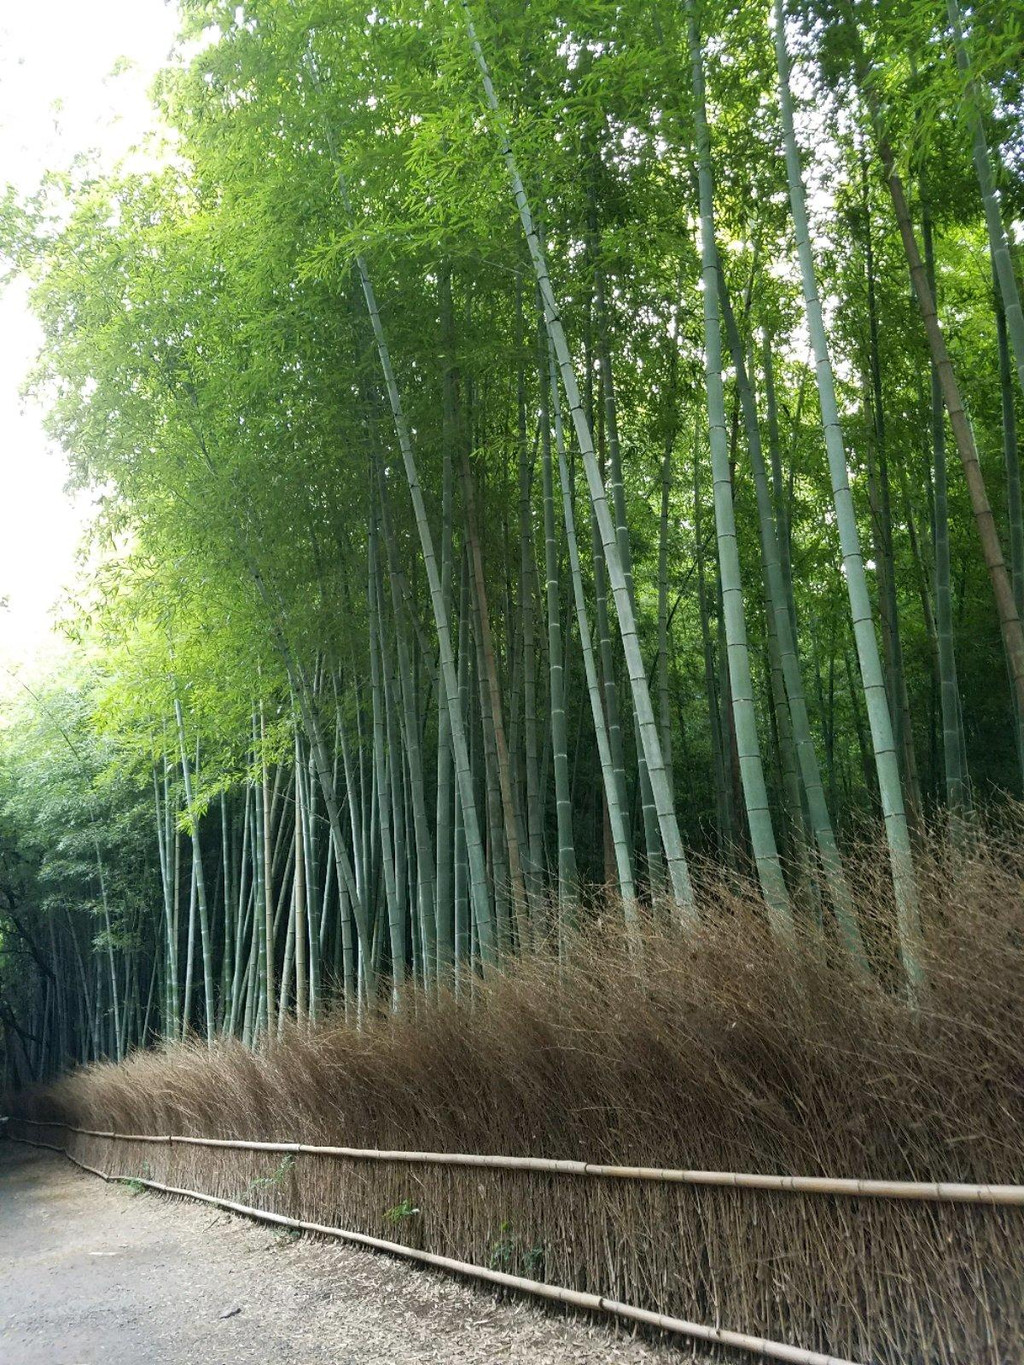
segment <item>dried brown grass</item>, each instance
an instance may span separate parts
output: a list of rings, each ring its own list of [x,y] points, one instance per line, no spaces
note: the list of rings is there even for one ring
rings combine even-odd
[[[704,886],[707,926],[693,942],[656,923],[646,926],[640,958],[598,926],[579,937],[566,965],[543,953],[461,999],[407,997],[402,1012],[356,1029],[330,1023],[255,1055],[234,1044],[177,1047],[73,1074],[43,1092],[15,1098],[13,1113],[91,1128],[413,1149],[565,1157],[622,1164],[899,1179],[1024,1183],[1024,1043],[1021,968],[1024,957],[1024,828],[1016,818],[1002,835],[978,836],[965,854],[934,844],[921,859],[927,988],[914,1008],[891,986],[884,861],[861,858],[857,894],[876,914],[871,938],[880,968],[870,980],[851,970],[827,939],[808,933],[784,950],[767,935],[753,892],[739,883]],[[1024,1211],[659,1185],[474,1169],[403,1166],[302,1156],[292,1166],[271,1155],[78,1139],[72,1150],[90,1164],[206,1191],[550,1280],[682,1316],[871,1362],[1007,1362],[1024,1359]]]

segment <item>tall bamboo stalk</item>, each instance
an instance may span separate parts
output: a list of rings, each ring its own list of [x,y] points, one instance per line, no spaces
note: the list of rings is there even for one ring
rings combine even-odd
[[[816,366],[817,384],[845,574],[891,862],[896,899],[899,942],[904,967],[912,986],[919,978],[918,943],[920,931],[918,893],[889,708],[885,692],[847,466],[833,373],[815,272],[799,151],[796,137],[783,0],[774,0],[774,35],[778,76],[778,87],[792,215],[799,258],[805,309]]]
[[[632,608],[636,613],[636,600],[618,426],[618,412],[612,363],[611,345],[603,265],[600,258],[600,241],[594,167],[592,159],[588,177],[588,223],[594,280],[594,309],[596,318],[604,428],[607,440],[608,460],[608,483],[610,487],[618,548],[627,591]],[[661,856],[657,812],[642,742],[634,712],[640,797],[648,873],[655,885],[661,878]],[[671,789],[671,757],[663,748],[663,758]]]
[[[305,837],[301,780],[301,758],[297,731],[294,746],[294,772],[293,776],[294,808],[293,852],[294,862],[293,893],[295,936],[296,1016],[301,1024],[307,1019],[309,1012],[309,911],[307,895]]]
[[[554,349],[549,340],[549,380],[561,493],[563,515],[577,623],[591,708],[618,881],[627,927],[635,920],[636,895],[630,846],[624,812],[622,808],[612,755],[589,621],[587,615],[572,500],[572,487],[566,453]]]
[[[723,384],[718,263],[714,222],[712,162],[706,112],[703,64],[693,0],[684,0],[688,24],[698,165],[704,320],[705,377],[719,562],[733,709],[744,799],[755,863],[768,912],[776,933],[788,936],[792,927],[791,906],[778,855],[761,760],[742,596],[742,583],[735,520]]]
[[[936,632],[946,803],[956,818],[966,809],[968,803],[967,774],[961,763],[961,734],[960,701],[954,644],[946,456],[945,414],[941,381],[934,359],[930,363],[930,392],[931,396],[935,558],[934,567]],[[923,226],[927,282],[934,295],[935,282],[934,255],[930,216],[926,197],[924,201]]]
[[[844,942],[855,961],[866,965],[866,957],[851,892],[846,878],[827,805],[811,729],[793,624],[792,586],[784,578],[778,535],[773,514],[754,395],[743,347],[724,278],[719,269],[722,307],[747,431],[747,449],[754,481],[771,626],[784,686],[784,708],[789,725],[812,830]],[[766,338],[766,378],[769,383],[772,369],[769,344]],[[793,813],[795,822],[802,826],[802,808],[798,801]]]
[[[183,713],[179,696],[174,696],[174,711],[179,743],[184,790],[192,844],[195,897],[198,908],[204,983],[204,1002],[207,1043],[212,1045],[215,1035],[215,1001],[211,928],[200,840],[199,815],[194,798],[191,764],[187,747]]]
[[[967,98],[965,106],[972,147],[972,155],[983,202],[992,263],[997,282],[1016,370],[1022,392],[1024,392],[1024,312],[1000,208],[1000,200],[983,124],[980,91],[973,75],[963,29],[962,15],[958,0],[947,0],[947,11],[953,34],[955,55],[958,68],[965,81]]]
[[[1004,465],[1006,477],[1010,557],[1013,595],[1018,614],[1024,622],[1024,511],[1022,507],[1021,479],[1013,382],[1008,335],[1007,318],[996,279],[995,304],[999,366]],[[1014,696],[1014,703],[1017,737],[1018,762],[1024,777],[1024,715]]]
[[[558,853],[558,878],[557,889],[560,918],[564,918],[568,906],[576,892],[577,870],[573,833],[572,809],[569,783],[568,750],[565,702],[565,676],[560,608],[559,576],[555,521],[547,343],[541,321],[539,343],[539,392],[545,551],[545,566],[549,677],[549,708],[554,776]]]
[[[901,178],[896,170],[894,154],[886,139],[879,135],[879,150],[895,212],[914,290],[918,303],[968,489],[983,556],[990,579],[1017,704],[1024,710],[1024,631],[1007,570],[979,459],[973,431],[964,406],[920,253]]]
[[[596,456],[592,432],[582,404],[569,348],[551,283],[545,253],[541,244],[485,58],[475,30],[467,0],[462,1],[470,44],[480,69],[486,101],[494,120],[542,299],[544,315],[583,461],[589,492],[608,567],[631,688],[659,820],[659,826],[674,895],[682,920],[695,923],[693,893],[659,738],[633,611],[618,544],[618,538]]]
[[[405,757],[408,769],[415,844],[417,911],[425,960],[423,966],[427,982],[433,982],[436,976],[437,946],[437,927],[435,913],[435,863],[427,811],[423,756],[414,690],[413,661],[408,636],[404,603],[401,595],[396,543],[389,513],[386,486],[380,480],[380,504],[392,598],[399,683],[402,703],[401,717]]]
[[[877,465],[877,490],[874,511],[878,535],[877,567],[879,584],[879,604],[889,670],[889,696],[895,739],[902,763],[902,773],[909,818],[916,822],[921,815],[921,798],[905,671],[897,592],[880,343],[870,199],[867,176],[867,162],[862,149],[861,158],[865,261],[869,339],[868,358],[871,397],[870,412],[874,443],[874,460]]]

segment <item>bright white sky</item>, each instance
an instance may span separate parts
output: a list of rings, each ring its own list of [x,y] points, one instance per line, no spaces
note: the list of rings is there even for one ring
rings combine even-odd
[[[0,187],[11,182],[21,191],[31,190],[45,169],[62,169],[80,152],[96,150],[105,165],[113,165],[153,123],[145,91],[170,52],[177,25],[176,6],[166,0],[9,0],[0,0]],[[14,668],[54,649],[50,609],[75,576],[75,551],[89,507],[72,502],[63,491],[67,473],[61,452],[52,448],[42,432],[42,413],[19,394],[39,344],[38,330],[27,308],[25,282],[17,281],[0,298],[0,598],[8,599],[8,608],[0,611],[0,667]],[[110,75],[118,58],[128,58],[133,68],[115,77]]]

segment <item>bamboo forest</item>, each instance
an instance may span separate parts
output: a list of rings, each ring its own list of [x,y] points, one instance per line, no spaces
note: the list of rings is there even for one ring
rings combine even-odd
[[[8,279],[28,279],[42,343],[27,387],[91,512],[77,579],[59,608],[60,666],[6,688],[0,727],[0,1056],[3,1084],[33,1113],[104,1130],[283,1138],[601,1160],[738,1170],[963,1181],[1021,1179],[1020,1017],[1024,807],[1024,77],[1024,6],[996,0],[178,0],[179,39],[150,92],[160,131],[111,171],[83,158],[0,201],[0,262]],[[864,1343],[834,1307],[791,1324],[797,1340],[875,1360],[1018,1360],[965,1309],[914,1346]],[[637,1068],[673,1081],[673,1118],[629,1125],[646,1089]],[[1012,1281],[1024,1239],[1001,1224],[982,1236]],[[263,1109],[223,1098],[258,1066]],[[625,1268],[626,1289],[657,1308],[657,1286]],[[991,1273],[986,1312],[1014,1319]],[[606,1120],[581,1129],[589,1093]]]

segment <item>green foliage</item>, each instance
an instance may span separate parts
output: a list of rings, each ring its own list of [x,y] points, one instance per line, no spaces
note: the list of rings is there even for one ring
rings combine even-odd
[[[0,198],[0,272],[27,271],[45,340],[32,382],[78,486],[96,499],[88,572],[64,624],[81,662],[5,708],[0,736],[0,887],[21,929],[0,901],[0,997],[8,1070],[18,1076],[184,1032],[203,1016],[201,951],[215,986],[217,1027],[253,1041],[285,1021],[303,984],[356,1008],[388,974],[436,982],[435,960],[476,973],[481,950],[467,921],[434,603],[355,260],[371,275],[446,592],[495,913],[512,947],[560,930],[547,910],[557,862],[540,452],[547,357],[538,348],[534,279],[458,5],[395,0],[370,8],[344,0],[181,0],[183,50],[154,90],[169,133],[163,164],[100,177],[84,162],[28,199]],[[658,674],[660,550],[666,548],[667,727],[677,812],[686,844],[748,870],[748,837],[736,791],[708,461],[694,126],[683,6],[627,0],[542,0],[471,8],[536,219],[600,461],[611,467],[608,391],[598,354],[607,332],[640,645],[649,674]],[[934,464],[929,359],[876,151],[879,127],[893,144],[919,226],[926,202],[934,225],[940,311],[1003,541],[1009,546],[1003,408],[985,221],[970,151],[967,112],[980,112],[1011,233],[1019,238],[1024,186],[1019,8],[980,0],[963,11],[973,85],[954,62],[945,4],[803,0],[788,7],[798,126],[855,515],[876,610],[881,547],[893,580],[923,817],[942,819],[945,798],[934,632]],[[780,443],[776,519],[790,565],[800,666],[831,817],[844,845],[879,815],[794,249],[767,6],[701,3],[717,245],[765,429],[764,343],[773,355]],[[955,639],[966,762],[978,803],[1022,787],[998,628],[964,483],[954,468],[949,496]],[[725,408],[754,711],[776,837],[800,913],[819,915],[820,887],[801,882],[803,815],[786,796],[783,743],[771,685],[758,516],[732,369],[725,370]],[[585,918],[611,871],[602,775],[561,526],[555,524],[556,604],[564,634],[569,825]],[[620,645],[600,656],[602,704],[622,710],[623,795],[642,898],[660,890],[642,835],[642,786]],[[605,566],[591,551],[587,490],[570,430],[566,452],[591,621]],[[490,713],[477,587],[466,572],[472,485],[501,719]],[[533,856],[529,937],[507,896],[510,832]],[[872,367],[881,372],[892,544],[880,532]],[[203,945],[191,912],[202,869],[213,929]],[[184,799],[175,703],[182,709],[194,821]],[[514,810],[502,811],[496,770],[504,743]],[[294,927],[305,913],[314,927],[296,966]],[[51,960],[62,982],[60,1008],[46,1005]],[[306,907],[295,890],[295,846],[303,847]],[[868,241],[878,354],[868,312]],[[370,566],[370,526],[377,521],[381,555]]]
[[[270,1189],[280,1189],[295,1166],[295,1157],[287,1153],[271,1175],[254,1179],[249,1186],[249,1192]]]
[[[421,1210],[407,1196],[398,1204],[386,1210],[384,1214],[385,1221],[394,1227],[400,1226],[410,1219],[421,1216]]]
[[[542,1244],[527,1244],[516,1231],[511,1222],[505,1219],[500,1225],[498,1237],[492,1243],[489,1264],[492,1269],[519,1275],[536,1280],[543,1280],[545,1251]]]

